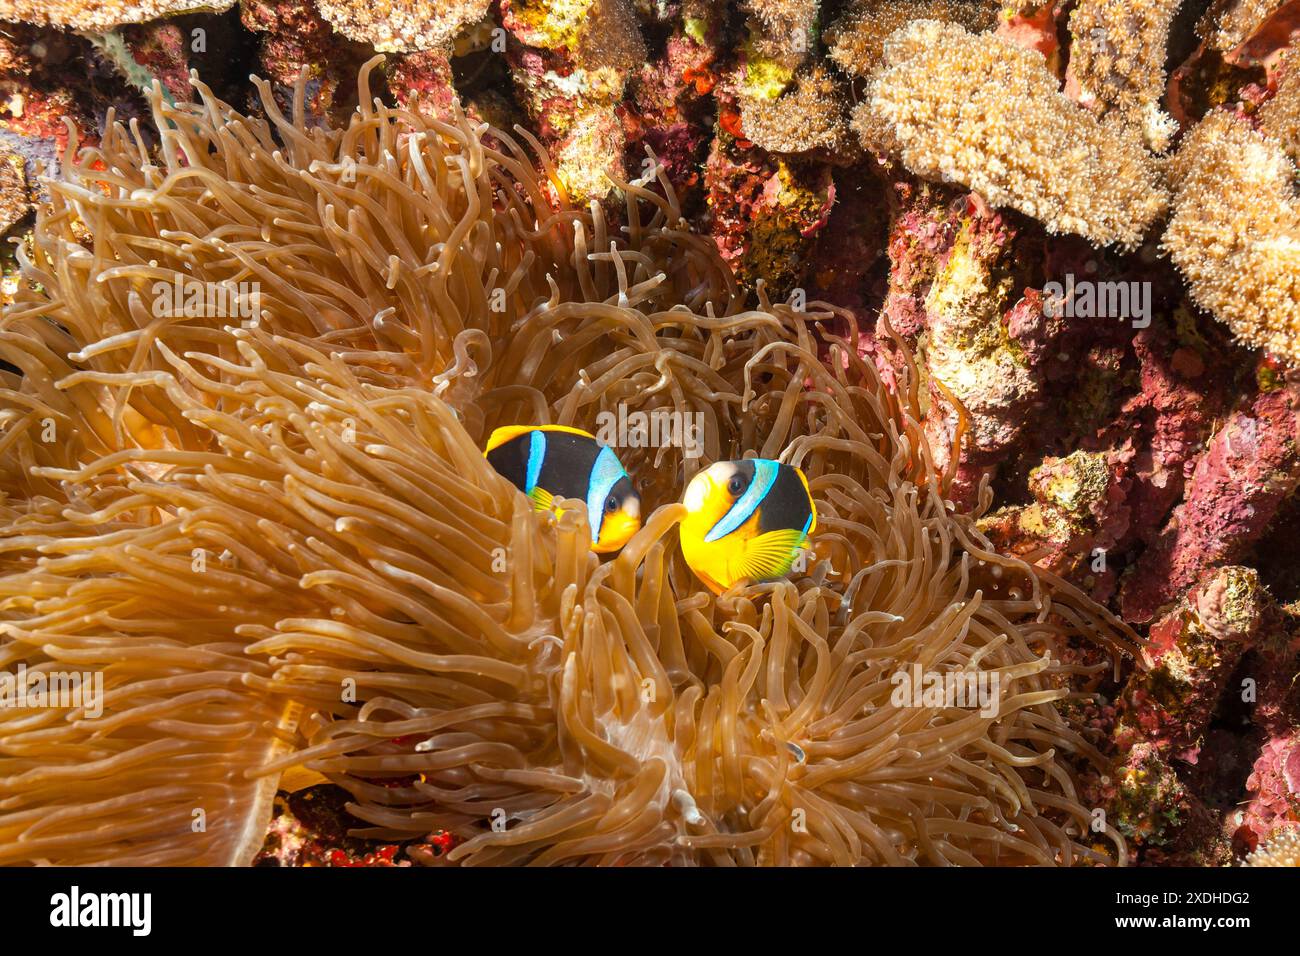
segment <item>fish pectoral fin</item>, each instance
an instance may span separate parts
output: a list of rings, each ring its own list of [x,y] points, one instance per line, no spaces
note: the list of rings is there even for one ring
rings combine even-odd
[[[798,551],[808,538],[801,530],[788,529],[769,532],[751,539],[745,546],[741,557],[740,568],[744,576],[756,581],[768,580],[786,575],[791,569]]]
[[[551,493],[539,487],[536,487],[527,495],[533,503],[535,510],[540,512],[553,511],[555,499]]]

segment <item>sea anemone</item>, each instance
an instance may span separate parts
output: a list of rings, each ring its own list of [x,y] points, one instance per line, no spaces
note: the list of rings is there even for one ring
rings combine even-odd
[[[744,304],[712,244],[688,231],[663,170],[626,184],[621,228],[564,200],[544,152],[485,125],[384,105],[367,87],[370,64],[360,77],[359,108],[344,129],[307,125],[302,80],[288,119],[259,80],[265,120],[242,116],[195,79],[199,103],[170,106],[152,92],[158,146],[112,122],[98,149],[70,150],[38,218],[18,300],[0,322],[0,660],[5,668],[102,674],[103,715],[67,706],[0,710],[0,862],[243,863],[259,848],[279,772],[301,764],[349,791],[359,835],[406,841],[445,827],[461,842],[441,859],[454,863],[1061,864],[1125,861],[1120,835],[1095,832],[1066,757],[1105,762],[1056,709],[1071,670],[1054,651],[1076,637],[1135,652],[1135,635],[1060,579],[994,552],[969,515],[954,513],[921,432],[917,375],[892,391],[860,357],[849,315],[826,305]],[[539,516],[481,456],[482,439],[501,423],[548,422],[586,427],[617,408],[699,415],[706,440],[698,460],[676,447],[620,450],[648,505],[644,527],[612,561],[592,555],[583,507]],[[675,545],[679,489],[700,466],[753,452],[799,465],[809,477],[820,520],[815,553],[790,579],[711,595],[687,570]],[[896,675],[915,672],[983,680],[994,688],[989,709],[896,697]],[[158,304],[176,286],[217,291],[239,317]]]
[[[1293,362],[1300,361],[1300,202],[1293,185],[1297,170],[1280,143],[1225,111],[1215,111],[1199,123],[1183,141],[1171,164],[1175,190],[1174,209],[1162,245],[1186,278],[1192,300],[1229,326],[1241,341],[1268,350]]]
[[[864,102],[855,110],[854,125],[866,146],[900,159],[909,170],[926,178],[959,183],[980,193],[994,206],[1008,206],[1043,222],[1050,232],[1080,234],[1098,245],[1137,246],[1154,220],[1163,213],[1169,200],[1154,159],[1146,152],[1136,132],[1114,116],[1099,120],[1060,93],[1042,55],[994,34],[970,34],[957,24],[917,19],[891,36],[885,45],[884,64],[873,76]]]

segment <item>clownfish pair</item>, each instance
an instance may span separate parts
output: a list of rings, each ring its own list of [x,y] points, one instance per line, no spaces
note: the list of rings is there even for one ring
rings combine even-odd
[[[799,468],[765,458],[716,463],[693,477],[682,499],[688,513],[680,527],[681,550],[689,567],[716,594],[740,581],[768,581],[786,575],[816,526],[816,513],[806,477]],[[565,426],[509,426],[494,430],[483,453],[491,465],[531,499],[538,511],[556,511],[555,499],[576,498],[586,502],[590,521],[593,552],[608,553],[619,550],[641,526],[640,499],[616,453],[587,432]]]

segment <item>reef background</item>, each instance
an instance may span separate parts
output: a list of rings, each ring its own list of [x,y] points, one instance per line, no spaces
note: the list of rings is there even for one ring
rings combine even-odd
[[[713,238],[743,285],[774,298],[822,299],[854,311],[870,357],[886,377],[900,360],[880,325],[885,320],[913,346],[924,378],[954,385],[973,422],[953,490],[955,507],[971,509],[986,478],[994,501],[981,526],[1001,547],[1071,580],[1151,639],[1152,668],[1091,677],[1068,707],[1118,769],[1110,776],[1084,775],[1085,790],[1129,841],[1134,862],[1145,865],[1225,865],[1241,859],[1277,829],[1300,822],[1300,565],[1293,545],[1300,533],[1300,441],[1296,432],[1300,384],[1284,357],[1248,348],[1189,298],[1184,278],[1161,250],[1158,228],[1128,253],[1098,248],[956,185],[929,182],[860,144],[848,120],[868,84],[878,41],[911,16],[956,16],[1043,54],[1066,95],[1087,106],[1071,66],[1090,37],[1071,32],[1075,3],[668,2],[609,0],[377,3],[217,0],[202,11],[184,2],[30,4],[0,1],[0,226],[11,241],[27,242],[42,168],[53,168],[70,145],[69,118],[85,144],[101,135],[109,108],[124,120],[146,113],[142,90],[157,80],[171,99],[191,99],[190,69],[238,109],[258,108],[249,73],[270,77],[286,100],[300,71],[307,69],[310,112],[338,119],[354,110],[356,68],[376,51],[387,54],[385,98],[445,110],[457,95],[470,112],[505,129],[519,123],[547,146],[569,193],[619,208],[603,172],[635,175],[649,149],[663,162],[693,229]],[[1136,45],[1165,52],[1160,105],[1182,132],[1221,106],[1250,119],[1276,95],[1288,46],[1300,43],[1300,3],[1133,2]],[[391,865],[445,851],[446,840],[397,847],[350,839],[340,790],[286,781],[261,862],[284,865]],[[1043,288],[1070,275],[1082,281],[1151,283],[1151,324],[1048,315]],[[954,427],[947,402],[934,400],[927,425],[939,451]],[[4,244],[5,302],[16,283],[10,243]],[[1101,661],[1096,649],[1080,647],[1084,663]]]

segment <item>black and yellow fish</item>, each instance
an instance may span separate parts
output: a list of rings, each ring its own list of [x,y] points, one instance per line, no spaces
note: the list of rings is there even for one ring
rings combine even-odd
[[[688,512],[680,527],[681,550],[689,567],[716,594],[741,581],[767,581],[788,574],[797,555],[816,526],[816,514],[806,478],[800,469],[770,459],[754,459],[717,463],[696,475],[688,485],[683,500]]]
[[[591,530],[593,552],[607,553],[619,550],[641,526],[640,499],[616,453],[587,432],[564,426],[509,426],[496,429],[489,438],[484,454],[490,464],[530,498],[537,510],[559,512],[554,503],[556,499],[575,498],[586,502]]]

